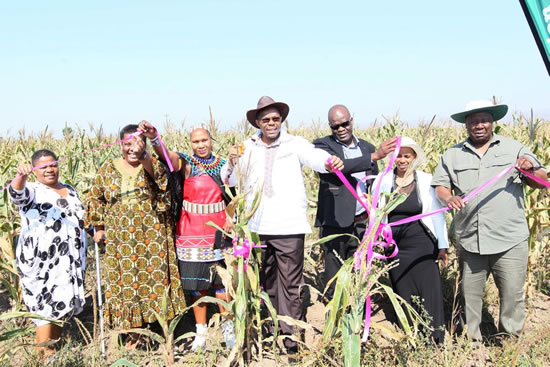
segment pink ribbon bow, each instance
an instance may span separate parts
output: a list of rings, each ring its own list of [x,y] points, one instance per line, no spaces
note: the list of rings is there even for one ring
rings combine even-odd
[[[252,248],[264,248],[267,246],[258,245],[246,238],[243,239],[241,244],[239,244],[239,239],[236,235],[232,240],[233,246],[233,254],[236,259],[240,256],[243,257],[244,261],[243,269],[246,273],[247,265],[249,260],[250,252]]]

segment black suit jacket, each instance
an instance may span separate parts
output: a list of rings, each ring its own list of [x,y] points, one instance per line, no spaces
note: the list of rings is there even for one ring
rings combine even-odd
[[[327,226],[342,228],[352,226],[355,215],[357,201],[340,180],[334,173],[328,173],[326,174],[319,174],[320,178],[320,183],[318,197],[318,204],[315,225],[316,227]],[[366,175],[378,174],[378,168],[376,163],[371,161],[371,153],[375,152],[376,148],[371,144],[364,140],[358,138],[358,144],[362,153],[362,157],[351,159],[345,159],[342,144],[338,143],[332,135],[318,139],[313,142],[316,148],[322,149],[333,155],[337,156],[344,161],[344,168],[342,172],[352,185],[356,188],[357,180],[351,174],[364,171]]]

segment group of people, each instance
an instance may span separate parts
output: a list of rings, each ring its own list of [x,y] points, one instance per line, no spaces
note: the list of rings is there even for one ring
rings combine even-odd
[[[21,212],[21,232],[16,253],[25,304],[31,312],[56,321],[78,313],[83,309],[87,230],[94,229],[93,240],[104,243],[105,318],[111,326],[128,329],[155,322],[164,301],[168,306],[168,319],[184,311],[186,290],[196,302],[211,289],[218,298],[231,300],[215,270],[217,265],[224,266],[224,254],[231,250],[221,232],[206,224],[209,220],[230,233],[234,222],[224,211],[230,200],[225,189],[236,186],[242,173],[249,204],[260,190],[261,200],[249,223],[249,230],[258,234],[262,245],[261,282],[278,314],[305,321],[305,309],[302,295],[305,234],[312,232],[306,216],[307,203],[302,169],[304,165],[318,172],[320,179],[315,225],[323,236],[348,233],[363,238],[369,215],[333,172],[338,170],[363,193],[374,183],[364,178],[379,174],[377,162],[396,151],[397,138],[388,139],[377,148],[354,135],[354,119],[344,104],[329,108],[328,121],[332,134],[311,142],[281,129],[290,109],[288,105],[265,96],[245,116],[258,131],[241,145],[230,147],[228,160],[214,155],[211,134],[204,126],[190,129],[191,154],[169,151],[165,154],[155,127],[147,121],[125,127],[120,131],[122,157],[106,162],[97,172],[84,205],[73,187],[60,182],[56,154],[42,149],[32,155],[32,164],[21,165],[8,193]],[[409,137],[403,137],[392,174],[378,176],[381,192],[405,193],[408,197],[383,219],[387,223],[448,206],[456,210],[454,226],[462,279],[461,283],[467,335],[479,341],[483,293],[488,274],[492,273],[500,295],[499,329],[509,334],[519,335],[525,318],[522,288],[526,278],[529,233],[524,211],[523,186],[544,187],[514,170],[466,203],[463,197],[511,164],[546,180],[546,170],[530,150],[518,142],[493,133],[493,123],[506,115],[508,106],[475,100],[451,118],[465,125],[469,138],[445,151],[433,175],[419,170],[427,158],[421,146]],[[430,316],[433,341],[443,341],[445,320],[441,282],[437,261],[447,266],[449,244],[445,216],[441,213],[391,228],[399,251],[389,275],[394,291],[415,307],[423,307]],[[345,234],[323,244],[325,296],[330,301],[334,291],[334,279],[343,262],[355,254],[358,242]],[[197,332],[191,349],[204,348],[207,338],[206,305],[199,303],[193,308]],[[43,319],[35,320],[37,345],[60,337],[61,328]],[[231,318],[225,318],[221,328],[228,348],[236,344]],[[296,338],[284,338],[284,344],[290,354],[298,350]],[[293,328],[281,322],[282,334],[293,334]],[[159,158],[152,157],[145,148],[147,139]],[[139,339],[130,333],[126,345],[135,346]],[[27,176],[33,171],[37,182],[27,183]]]

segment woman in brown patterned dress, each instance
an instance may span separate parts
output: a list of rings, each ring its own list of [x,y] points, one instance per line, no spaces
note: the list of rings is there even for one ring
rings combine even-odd
[[[171,231],[170,216],[168,212],[170,200],[167,190],[167,177],[164,167],[145,151],[145,136],[138,136],[122,143],[122,157],[106,162],[98,171],[89,193],[87,216],[88,225],[94,225],[96,232],[94,240],[99,241],[105,239],[105,295],[104,314],[108,324],[112,326],[126,329],[140,326],[157,321],[153,311],[161,312],[162,299],[168,289],[168,320],[184,310],[185,305]],[[119,138],[124,139],[137,131],[137,125],[128,125],[121,130]],[[136,342],[135,338],[130,338],[130,344]]]

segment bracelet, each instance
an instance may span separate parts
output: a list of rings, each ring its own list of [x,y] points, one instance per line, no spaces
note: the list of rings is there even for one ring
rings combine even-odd
[[[155,138],[150,139],[150,142],[152,146],[160,146],[160,142],[159,141],[158,136],[155,136]]]

